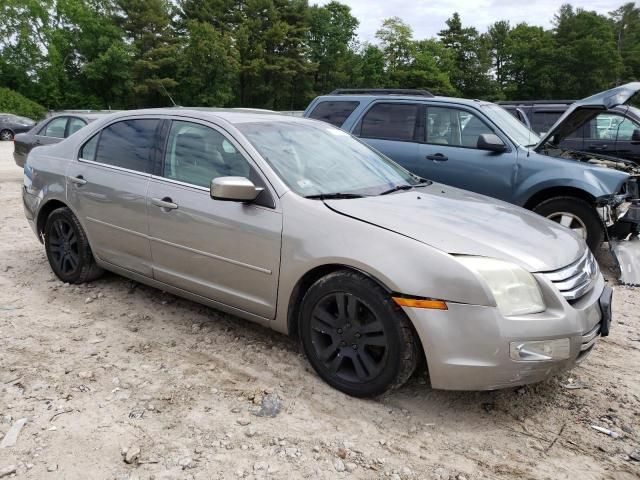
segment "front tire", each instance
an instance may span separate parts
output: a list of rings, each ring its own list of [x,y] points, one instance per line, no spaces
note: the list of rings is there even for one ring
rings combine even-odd
[[[342,270],[330,274],[316,281],[309,289],[303,299],[300,311],[300,332],[303,349],[309,361],[320,377],[333,387],[349,395],[360,397],[377,396],[390,389],[399,387],[407,381],[415,370],[419,354],[418,346],[408,319],[400,307],[395,304],[388,293],[378,284],[363,274],[347,270]]]
[[[585,239],[590,249],[594,252],[599,248],[603,241],[604,237],[604,228],[601,219],[594,207],[589,203],[583,199],[572,197],[554,197],[543,202],[534,207],[533,211],[547,218],[575,231]]]
[[[53,271],[60,280],[67,283],[78,284],[94,280],[102,274],[103,270],[96,264],[85,232],[73,212],[66,207],[55,209],[49,216],[45,224],[44,233],[45,248],[48,260]]]

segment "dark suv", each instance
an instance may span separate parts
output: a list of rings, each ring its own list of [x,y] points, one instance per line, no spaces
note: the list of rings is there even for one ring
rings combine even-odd
[[[640,164],[640,110],[630,106],[620,105],[599,114],[567,137],[560,144],[561,148],[594,153],[627,159]],[[538,134],[543,134],[549,130],[574,101],[511,101],[498,103],[515,117]]]
[[[317,98],[307,108],[304,115],[310,118],[326,121],[358,137],[420,177],[490,196],[530,209],[573,230],[585,239],[592,249],[602,242],[605,232],[603,225],[611,227],[625,217],[625,201],[637,198],[640,169],[636,164],[563,149],[561,143],[575,130],[598,116],[603,111],[623,104],[640,89],[640,83],[631,83],[573,103],[542,139],[498,105],[484,101],[434,96],[425,91],[385,90],[339,90]],[[625,223],[624,232],[638,229],[633,221],[627,230]]]

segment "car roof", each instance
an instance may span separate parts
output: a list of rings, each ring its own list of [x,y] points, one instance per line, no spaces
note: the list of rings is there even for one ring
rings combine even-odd
[[[161,115],[182,116],[201,119],[221,119],[233,124],[260,122],[285,122],[289,123],[314,122],[314,120],[282,114],[274,111],[260,109],[240,108],[190,107],[173,107],[169,108],[159,108],[123,111],[111,114],[111,118],[119,118],[134,115]]]
[[[452,103],[460,104],[469,106],[490,105],[494,103],[476,99],[466,99],[457,97],[437,96],[429,97],[418,95],[399,95],[393,94],[389,95],[363,94],[347,94],[333,95],[332,94],[320,96],[315,100],[319,101],[346,101],[371,102],[377,100],[408,101]]]

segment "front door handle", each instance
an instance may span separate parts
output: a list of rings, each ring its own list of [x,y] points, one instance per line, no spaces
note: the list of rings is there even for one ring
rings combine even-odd
[[[79,175],[75,177],[71,177],[69,180],[73,183],[79,186],[81,186],[87,184],[87,180],[81,175]]]
[[[595,145],[589,147],[589,150],[597,151],[606,150],[608,146],[609,145]]]
[[[448,159],[448,157],[446,155],[439,153],[432,155],[428,155],[427,154],[426,159],[431,160],[436,162],[447,161]]]
[[[169,197],[165,197],[161,199],[157,198],[151,198],[151,202],[152,204],[161,208],[169,210],[173,210],[178,208],[178,205],[172,201],[173,200]]]

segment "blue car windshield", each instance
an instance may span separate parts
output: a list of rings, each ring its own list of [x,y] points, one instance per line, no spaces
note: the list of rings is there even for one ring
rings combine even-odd
[[[494,104],[484,104],[482,107],[485,113],[511,140],[517,144],[524,147],[534,146],[540,141],[540,137],[503,108]]]
[[[237,123],[236,126],[289,187],[301,196],[341,195],[376,195],[398,187],[410,188],[422,180],[389,159],[343,131],[328,124],[310,121],[281,121]]]

